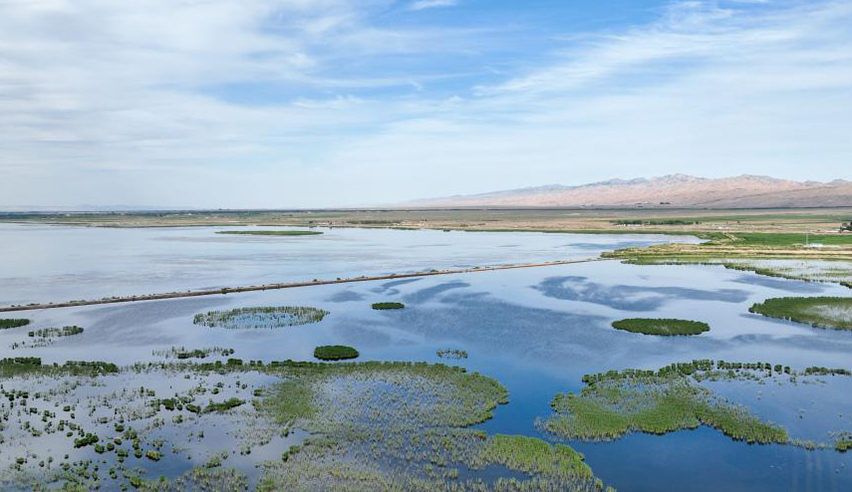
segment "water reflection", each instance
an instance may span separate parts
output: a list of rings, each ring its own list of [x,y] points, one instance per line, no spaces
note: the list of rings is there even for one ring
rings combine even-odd
[[[605,285],[592,281],[585,277],[569,276],[547,278],[534,288],[543,292],[546,296],[564,300],[589,302],[627,311],[651,311],[659,308],[669,301],[677,299],[685,299],[739,303],[747,300],[749,294],[746,290],[730,289],[705,290],[683,287],[656,287],[625,285]]]

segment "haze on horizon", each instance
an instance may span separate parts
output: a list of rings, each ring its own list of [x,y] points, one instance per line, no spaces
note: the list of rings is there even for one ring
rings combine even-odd
[[[617,0],[610,2],[459,0],[303,0],[195,1],[16,0],[0,2],[0,205],[72,206],[84,203],[244,208],[327,207],[399,202],[417,198],[478,193],[556,183],[575,185],[604,180],[682,173],[713,178],[749,173],[799,180],[852,179],[852,29],[852,1],[757,0],[701,1]]]

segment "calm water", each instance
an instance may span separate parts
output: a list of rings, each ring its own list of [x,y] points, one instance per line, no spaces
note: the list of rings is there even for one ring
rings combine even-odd
[[[320,229],[324,235],[291,237],[218,235],[217,230],[252,230],[248,227],[217,227],[126,229],[0,224],[0,304],[57,301],[231,286],[426,270],[594,257],[601,251],[624,247],[670,242],[698,242],[690,237],[574,235],[523,233],[514,234],[352,229]],[[289,228],[263,226],[263,230],[285,230]]]
[[[21,330],[0,332],[0,356],[41,356],[46,362],[95,359],[121,363],[157,359],[151,351],[177,346],[234,348],[241,359],[311,359],[315,345],[340,343],[358,347],[364,360],[439,360],[434,351],[444,348],[465,349],[471,357],[454,362],[498,379],[510,389],[510,403],[497,409],[495,418],[480,426],[489,432],[533,435],[553,440],[536,429],[534,419],[550,415],[549,402],[557,392],[580,390],[582,374],[631,367],[655,369],[670,363],[702,358],[779,363],[801,369],[808,366],[852,367],[852,333],[815,329],[747,314],[748,306],[769,297],[792,295],[848,295],[849,290],[839,286],[772,279],[712,266],[630,266],[613,261],[396,281],[327,286],[223,296],[32,312],[33,327],[79,325],[87,331],[44,348],[11,350],[9,345],[27,339]],[[216,228],[133,230],[0,226],[0,242],[3,248],[1,303],[83,298],[167,290],[452,267],[588,257],[610,248],[672,240],[668,238],[541,234],[453,233],[414,231],[330,230],[323,237],[265,238],[214,236]],[[570,443],[585,454],[596,475],[622,491],[685,490],[852,490],[852,454],[803,450],[788,446],[755,446],[734,442],[712,429],[702,428],[660,436],[633,434],[612,443]],[[826,382],[800,386],[729,382],[710,384],[715,390],[752,409],[755,414],[785,426],[794,438],[831,441],[831,431],[852,431],[852,378],[821,378]],[[303,305],[327,309],[331,314],[319,324],[275,330],[219,330],[192,325],[192,315],[205,310],[267,305]],[[700,337],[665,339],[611,330],[609,322],[623,317],[679,317],[709,322],[713,329]],[[370,303],[388,300],[405,302],[406,310],[383,312],[371,311]]]

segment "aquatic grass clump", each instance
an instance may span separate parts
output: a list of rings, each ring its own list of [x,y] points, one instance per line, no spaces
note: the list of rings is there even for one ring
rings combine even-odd
[[[78,326],[65,326],[61,328],[52,327],[35,330],[28,333],[28,337],[47,338],[57,338],[77,335],[83,333],[84,329]]]
[[[222,413],[242,405],[246,402],[245,401],[235,397],[233,397],[221,402],[211,402],[208,406],[204,408],[203,413]]]
[[[842,433],[837,439],[834,446],[837,451],[844,453],[852,449],[852,434],[848,433]]]
[[[391,310],[404,309],[405,305],[399,302],[381,302],[372,304],[372,309],[377,310]]]
[[[303,236],[320,235],[324,233],[320,231],[290,230],[258,230],[256,231],[218,231],[217,234],[230,235],[242,235],[265,236]]]
[[[272,387],[259,405],[285,428],[297,427],[317,436],[287,450],[279,460],[267,462],[264,476],[258,484],[258,491],[297,490],[349,490],[428,491],[435,490],[474,491],[491,490],[516,491],[539,490],[589,492],[603,490],[603,484],[595,478],[581,455],[566,445],[552,446],[538,439],[519,436],[488,436],[484,431],[469,428],[490,418],[495,407],[507,401],[507,390],[497,381],[461,368],[437,364],[394,362],[375,362],[328,364],[286,361],[266,366],[280,371],[285,381]],[[495,477],[487,488],[476,474],[495,465],[517,473],[518,477]],[[470,470],[471,477],[460,477],[460,469]]]
[[[47,365],[42,363],[41,357],[16,357],[0,359],[0,377],[9,377],[26,374],[36,373],[40,375],[66,375],[77,376],[86,375],[93,376],[118,373],[119,369],[117,364],[98,361],[68,361],[61,365],[56,363]]]
[[[329,312],[318,308],[293,306],[284,306],[282,307],[262,307],[240,308],[224,311],[214,311],[196,314],[193,320],[193,324],[211,327],[217,327],[229,329],[276,328],[296,326],[320,322]]]
[[[592,470],[584,461],[584,456],[565,444],[556,444],[555,447],[540,439],[531,437],[502,435],[498,434],[489,438],[482,451],[482,458],[487,462],[499,464],[528,473],[540,473],[550,475],[562,475],[574,477],[594,478]]]
[[[189,349],[182,346],[180,347],[171,347],[168,349],[153,350],[151,355],[172,359],[172,358],[182,360],[198,358],[202,359],[212,355],[226,357],[234,354],[235,350],[231,348],[214,347]]]
[[[710,330],[709,324],[703,322],[688,320],[674,319],[629,318],[612,322],[613,328],[624,331],[648,335],[665,336],[684,336],[699,335]]]
[[[0,329],[8,329],[20,327],[28,325],[31,321],[28,319],[11,319],[5,318],[0,320]]]
[[[468,358],[468,352],[464,350],[456,349],[441,349],[436,352],[436,354],[438,357],[450,359],[464,359]]]
[[[787,297],[768,299],[761,303],[756,303],[748,311],[768,317],[777,318],[807,324],[816,328],[821,328],[843,330],[852,330],[852,298],[840,297]]]
[[[742,407],[734,405],[715,396],[713,392],[692,382],[711,377],[716,366],[712,361],[693,361],[693,363],[671,365],[659,371],[627,370],[584,376],[583,380],[587,386],[579,393],[557,394],[551,403],[555,414],[542,423],[545,430],[564,438],[590,440],[615,440],[630,432],[641,432],[660,435],[683,429],[689,429],[704,425],[715,428],[733,439],[762,444],[791,442],[787,431],[779,426],[761,420]],[[754,370],[764,370],[771,374],[774,365],[760,363]],[[734,364],[719,361],[719,369]]]
[[[325,433],[345,422],[362,422],[387,423],[393,421],[396,426],[405,426],[405,422],[414,422],[417,426],[432,425],[447,425],[463,427],[483,422],[491,418],[493,409],[498,405],[507,401],[507,391],[499,382],[476,373],[469,373],[463,368],[435,364],[396,362],[375,362],[331,364],[294,362],[267,366],[281,370],[283,375],[292,374],[292,378],[276,385],[264,400],[265,407],[281,422],[291,422],[302,419],[308,421],[307,429]]]
[[[332,345],[328,346],[319,346],[315,348],[314,353],[315,358],[326,361],[333,361],[353,359],[357,358],[360,354],[355,348],[341,345]]]

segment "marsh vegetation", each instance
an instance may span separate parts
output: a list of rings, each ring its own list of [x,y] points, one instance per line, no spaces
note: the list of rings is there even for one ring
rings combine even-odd
[[[320,322],[330,312],[312,307],[285,306],[283,307],[262,307],[240,308],[224,311],[212,311],[205,313],[196,314],[193,320],[194,324],[204,326],[231,329],[276,328],[296,326]]]
[[[555,415],[538,423],[547,432],[569,439],[604,440],[617,439],[630,432],[640,432],[660,435],[683,429],[691,429],[702,425],[714,428],[735,440],[764,444],[782,444],[799,443],[791,439],[786,429],[752,415],[747,408],[731,403],[700,384],[701,381],[718,381],[761,378],[783,375],[792,379],[818,375],[849,375],[847,370],[812,367],[796,374],[787,366],[762,362],[748,363],[702,360],[687,363],[672,364],[657,371],[637,370],[612,371],[583,376],[586,387],[578,393],[557,394],[551,403]]]
[[[217,356],[226,357],[234,354],[235,350],[231,348],[213,347],[189,349],[182,346],[180,347],[172,347],[168,349],[153,350],[152,355],[169,359],[202,359],[211,356]]]
[[[616,321],[612,323],[613,328],[619,330],[648,335],[665,336],[682,336],[699,335],[710,330],[709,324],[702,322],[689,320],[675,319],[661,319],[631,318]]]
[[[377,310],[390,310],[405,309],[405,304],[398,302],[381,302],[372,304],[372,309]]]
[[[11,318],[13,319],[5,318],[0,320],[0,329],[8,329],[20,327],[28,325],[31,321],[28,319],[19,319]]]
[[[28,332],[28,336],[32,338],[58,338],[72,336],[80,334],[84,332],[84,328],[77,326],[65,326],[61,328],[52,327],[40,329]]]
[[[768,299],[761,303],[756,303],[748,311],[769,317],[782,319],[807,324],[813,327],[842,330],[852,330],[852,298],[838,297],[788,297]]]
[[[61,328],[51,327],[34,330],[28,332],[29,340],[11,343],[10,348],[13,350],[32,348],[46,347],[52,345],[58,338],[70,337],[84,333],[84,328],[77,326],[65,326]]]
[[[355,348],[341,345],[331,345],[327,346],[319,346],[315,348],[314,353],[315,358],[326,361],[333,361],[353,359],[357,358],[360,354]]]
[[[469,427],[491,418],[494,407],[507,401],[507,390],[495,380],[454,367],[416,363],[321,363],[286,361],[267,363],[232,359],[227,363],[139,363],[90,378],[69,380],[38,361],[18,361],[14,364],[30,364],[35,372],[8,380],[5,386],[27,386],[32,376],[42,380],[39,393],[3,387],[0,412],[17,416],[5,430],[18,442],[54,433],[57,439],[46,454],[22,453],[0,477],[0,485],[18,490],[35,483],[65,490],[123,490],[131,488],[150,491],[207,490],[243,491],[250,487],[246,475],[226,466],[229,455],[250,455],[253,447],[264,446],[277,436],[287,436],[300,427],[313,435],[288,447],[279,460],[264,462],[256,488],[261,491],[283,490],[498,491],[597,491],[603,488],[579,453],[567,446],[520,436],[491,436]],[[203,443],[210,455],[185,473],[155,479],[156,473],[189,456],[183,442]],[[225,443],[203,441],[211,419],[241,430]],[[169,377],[175,382],[164,394],[138,382],[157,377]],[[513,473],[511,477],[476,478],[479,472],[496,464]],[[280,382],[262,388],[248,383],[261,374],[280,378]],[[91,450],[93,458],[71,458],[71,450]],[[90,362],[76,364],[94,368],[101,363]]]
[[[301,427],[317,437],[286,453],[278,463],[268,463],[259,490],[305,489],[419,491],[442,490],[472,491],[476,490],[525,491],[541,490],[592,491],[604,488],[577,452],[565,445],[552,446],[538,439],[519,436],[491,436],[468,427],[491,418],[494,407],[507,401],[507,391],[497,381],[460,368],[422,363],[346,363],[330,365],[295,363],[280,365],[287,380],[275,386],[263,403],[264,407],[281,425]],[[499,478],[489,481],[461,477],[463,469],[468,476],[491,465],[501,465],[510,471],[523,473],[517,478]]]
[[[436,352],[436,355],[439,357],[449,359],[464,359],[468,358],[468,352],[464,350],[456,349],[441,349]]]

